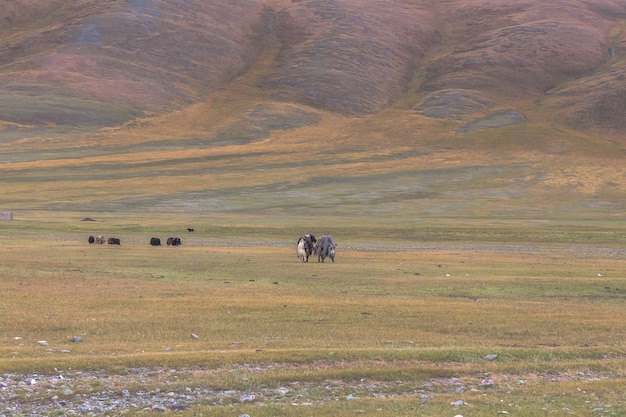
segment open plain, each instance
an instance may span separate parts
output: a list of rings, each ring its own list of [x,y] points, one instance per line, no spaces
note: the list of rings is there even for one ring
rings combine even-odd
[[[4,415],[138,414],[161,412],[188,415],[433,415],[620,415],[626,410],[625,347],[626,250],[623,231],[611,223],[569,224],[474,222],[441,219],[438,223],[417,222],[402,229],[387,225],[364,225],[347,217],[323,232],[332,234],[339,245],[336,263],[299,262],[294,252],[299,220],[233,216],[185,217],[102,214],[85,222],[82,212],[52,217],[47,213],[35,212],[2,224],[0,252],[2,256],[0,362]],[[176,235],[183,239],[181,247],[150,247],[150,237]],[[86,242],[90,234],[121,237],[122,245],[97,245]],[[321,224],[302,232],[317,231]]]

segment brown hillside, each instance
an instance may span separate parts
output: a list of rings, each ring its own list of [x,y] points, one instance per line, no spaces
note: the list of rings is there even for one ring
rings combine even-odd
[[[599,1],[383,0],[235,0],[226,2],[137,0],[109,2],[0,0],[0,174],[1,182],[0,206],[70,210],[169,210],[283,212],[302,206],[351,216],[401,214],[399,220],[423,215],[482,216],[510,216],[623,215],[626,187],[622,166],[625,146],[626,2],[615,0]]]
[[[626,5],[618,1],[579,1],[555,4],[531,0],[516,2],[481,1],[411,2],[402,0],[362,2],[346,0],[296,1],[241,0],[224,3],[189,1],[183,3],[152,0],[93,2],[0,1],[3,12],[0,34],[0,119],[7,123],[30,126],[70,125],[83,127],[119,124],[137,117],[160,114],[201,101],[250,68],[265,42],[278,42],[277,56],[257,83],[274,100],[299,103],[343,114],[368,115],[387,108],[408,92],[413,95],[410,101],[425,115],[447,116],[436,108],[451,106],[452,120],[484,110],[485,102],[490,107],[507,106],[511,100],[536,99],[547,91],[575,81],[587,88],[580,80],[590,76],[602,78],[608,61],[622,58],[623,49],[621,30],[615,28],[626,13]],[[614,117],[607,118],[602,110],[621,95],[595,97],[597,110],[572,107],[566,118],[575,126],[605,124],[620,127]],[[613,73],[621,71],[622,63]]]
[[[274,97],[279,100],[297,101],[318,107],[349,114],[361,114],[379,111],[388,106],[405,91],[419,62],[438,42],[439,35],[436,29],[438,22],[434,14],[422,5],[407,2],[371,1],[364,7],[359,1],[345,1],[323,0],[319,1],[300,1],[282,10],[276,15],[275,30],[283,45],[274,68],[263,83],[265,87],[275,90]]]
[[[204,99],[206,95],[226,84],[235,76],[245,70],[258,49],[261,27],[260,19],[262,6],[259,2],[242,0],[225,3],[210,3],[199,1],[186,1],[183,7],[179,2],[158,1],[106,2],[101,3],[60,1],[48,8],[49,13],[31,11],[39,4],[26,2],[24,11],[16,10],[10,20],[17,22],[0,33],[2,44],[0,59],[4,64],[0,73],[0,93],[5,99],[0,102],[1,119],[12,122],[29,125],[62,124],[77,125],[115,125],[138,116],[169,111]]]

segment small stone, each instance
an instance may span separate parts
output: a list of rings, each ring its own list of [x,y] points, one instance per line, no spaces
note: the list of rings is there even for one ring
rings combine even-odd
[[[495,388],[495,381],[494,383],[493,379],[487,379],[485,380],[484,380],[478,385],[482,388],[490,389]]]
[[[82,340],[81,336],[73,336],[70,340],[70,342],[74,343],[81,342]]]
[[[37,342],[39,345],[44,346],[48,346],[49,343],[48,342],[44,340],[41,340]]]
[[[455,406],[463,406],[465,404],[463,400],[456,400],[458,401],[454,401],[450,403],[450,405]]]
[[[155,411],[159,411],[163,412],[167,411],[165,406],[161,404],[155,404],[150,408]]]
[[[193,333],[191,335],[192,340],[193,339],[198,339],[199,337],[197,334]]]
[[[489,354],[484,357],[487,360],[494,360],[496,359],[498,355],[496,354]]]
[[[252,402],[255,400],[256,396],[253,394],[241,394],[239,398],[239,401],[243,403],[248,402]]]

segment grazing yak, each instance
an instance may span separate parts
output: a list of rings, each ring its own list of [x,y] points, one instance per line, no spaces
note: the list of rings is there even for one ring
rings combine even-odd
[[[168,246],[180,246],[182,243],[180,238],[176,237],[169,237],[166,242]]]
[[[90,235],[88,238],[88,240],[89,244],[93,244],[95,241],[95,237]]]
[[[325,258],[330,257],[333,263],[335,257],[337,244],[333,240],[331,236],[325,236],[320,237],[317,241],[315,245],[314,253],[318,256],[318,262],[324,262]]]
[[[95,238],[95,243],[98,244],[104,244],[105,242],[105,238],[102,236],[100,235]]]
[[[299,238],[297,244],[297,253],[298,259],[302,262],[308,262],[308,258],[310,257],[314,250],[314,246],[316,242],[315,236],[311,234],[307,234]]]
[[[150,240],[150,245],[153,246],[159,246],[161,245],[161,241],[160,238],[152,237]]]
[[[121,242],[119,238],[116,238],[112,237],[108,239],[108,244],[111,245],[121,245]]]

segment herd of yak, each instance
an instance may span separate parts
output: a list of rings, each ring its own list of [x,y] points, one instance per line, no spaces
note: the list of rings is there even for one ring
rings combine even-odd
[[[334,261],[337,246],[332,237],[327,235],[322,236],[317,240],[314,235],[308,234],[299,238],[297,245],[297,253],[298,259],[302,262],[308,262],[309,257],[314,254],[318,257],[318,262],[324,262],[325,258],[329,257],[333,263]]]
[[[107,240],[102,236],[93,237],[95,236],[89,236],[88,240],[89,244],[104,244],[105,242],[111,245],[121,245],[121,240],[118,238],[111,237]],[[180,246],[182,243],[181,239],[177,237],[169,237],[167,240],[167,246]],[[150,240],[150,246],[161,246],[161,238],[152,237]]]
[[[297,256],[300,262],[308,262],[309,257],[314,254],[318,257],[318,262],[324,262],[325,258],[330,258],[334,263],[337,245],[331,236],[325,235],[317,239],[310,233],[299,238],[297,242]],[[121,245],[121,239],[112,237],[107,240],[102,236],[98,236],[89,236],[88,240],[89,244],[104,244],[105,242],[111,245]],[[169,237],[166,242],[168,246],[178,246],[182,245],[181,239],[177,237]],[[150,240],[150,246],[161,246],[161,238],[152,237]],[[190,232],[193,232],[193,229],[186,229]]]

